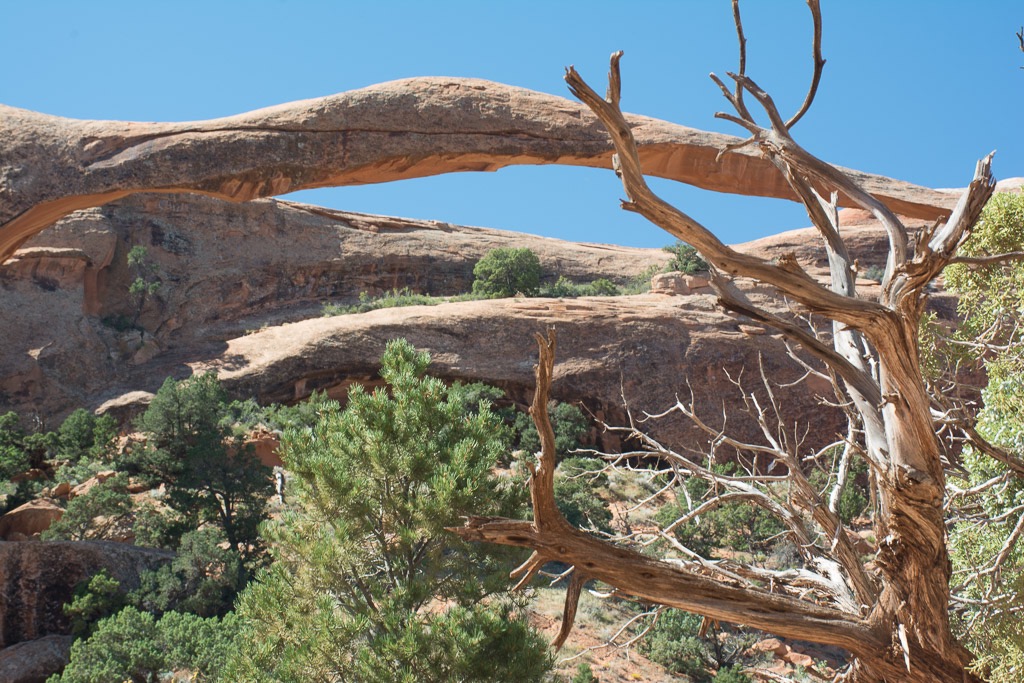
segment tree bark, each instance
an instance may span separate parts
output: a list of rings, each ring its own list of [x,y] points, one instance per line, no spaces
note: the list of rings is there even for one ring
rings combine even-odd
[[[768,262],[733,251],[696,220],[660,199],[646,184],[642,162],[631,126],[620,109],[619,53],[613,54],[607,98],[601,98],[570,67],[566,77],[571,89],[604,123],[616,147],[615,168],[629,197],[623,208],[639,213],[696,248],[712,267],[712,281],[726,306],[760,320],[807,348],[841,378],[864,429],[863,452],[879,486],[875,528],[880,547],[871,572],[880,589],[853,582],[860,574],[847,574],[848,591],[871,603],[852,608],[843,599],[827,606],[779,586],[782,595],[743,581],[739,574],[702,575],[704,565],[666,564],[592,538],[568,526],[555,509],[551,479],[554,466],[553,449],[545,448],[531,482],[535,522],[472,518],[460,532],[464,538],[531,547],[535,553],[522,569],[527,578],[549,559],[573,564],[574,575],[558,643],[565,641],[581,580],[597,577],[621,591],[655,603],[681,608],[711,618],[756,627],[778,635],[845,647],[852,655],[851,677],[856,681],[976,681],[966,668],[973,658],[952,634],[948,617],[950,565],[943,512],[944,472],[931,414],[931,403],[921,375],[917,336],[928,285],[954,257],[993,191],[990,156],[979,162],[973,181],[946,220],[918,237],[916,253],[910,251],[910,235],[897,216],[844,172],[814,158],[791,140],[789,126],[766,93],[742,73],[729,75],[765,109],[773,127],[764,130],[754,122],[740,96],[723,89],[739,116],[722,116],[743,125],[753,136],[745,143],[758,149],[779,171],[802,200],[826,244],[832,272],[831,287],[821,286],[789,259]],[[836,203],[840,191],[877,216],[889,233],[890,253],[880,297],[873,303],[856,295],[851,265],[840,235]],[[834,321],[832,350],[788,321],[752,305],[731,282],[740,276],[769,285],[810,312]],[[542,344],[533,414],[543,436],[543,407],[553,372],[553,338]],[[803,509],[814,508],[815,493],[800,490],[801,477],[790,458],[790,476]],[[825,587],[836,577],[821,575],[815,583]],[[835,520],[827,515],[818,522],[827,529]],[[824,200],[822,189],[832,191],[832,201]],[[802,535],[795,520],[790,533]],[[817,17],[817,1],[808,2]]]

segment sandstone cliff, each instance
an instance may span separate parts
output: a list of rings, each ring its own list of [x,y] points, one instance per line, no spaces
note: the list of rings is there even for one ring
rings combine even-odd
[[[720,313],[708,289],[685,297],[648,296],[606,299],[489,301],[384,311],[319,320],[320,307],[327,301],[352,301],[361,292],[377,293],[398,287],[442,295],[468,290],[475,262],[492,247],[526,245],[538,253],[550,279],[559,273],[581,281],[604,277],[622,281],[665,263],[668,256],[659,250],[568,243],[516,233],[334,211],[270,199],[238,204],[196,195],[136,195],[98,208],[78,211],[36,237],[0,270],[8,353],[0,355],[0,411],[36,412],[53,425],[72,408],[119,401],[128,415],[170,374],[179,377],[217,367],[234,394],[276,401],[299,400],[318,387],[341,395],[350,381],[374,381],[377,359],[387,339],[402,335],[435,355],[435,372],[446,378],[495,382],[524,404],[532,390],[532,333],[551,323],[563,329],[557,396],[579,401],[611,422],[623,421],[622,387],[635,410],[661,411],[691,382],[712,413],[740,406],[724,369],[734,376],[763,356],[772,367],[786,365],[783,346],[769,334]],[[127,291],[132,276],[124,256],[133,245],[144,245],[164,284],[138,319],[147,333],[112,328],[110,321],[133,312]],[[740,246],[767,259],[791,252],[811,274],[825,275],[825,260],[814,231],[807,228]],[[885,239],[867,215],[846,211],[843,223],[863,267],[881,262]],[[818,409],[807,392],[798,392],[789,404],[796,416]],[[655,428],[661,437],[678,442],[691,431],[680,426]],[[831,438],[836,429],[828,418],[817,426],[821,439]],[[732,420],[742,435],[750,430],[740,415]]]
[[[457,294],[471,288],[473,266],[490,248],[525,245],[538,253],[550,280],[561,274],[580,281],[608,278],[621,282],[664,263],[669,255],[657,250],[571,243],[510,232],[334,211],[294,203],[265,200],[237,204],[195,195],[138,195],[100,208],[78,211],[35,238],[12,260],[0,266],[0,298],[6,351],[0,355],[0,412],[9,410],[57,417],[80,405],[94,408],[106,398],[136,388],[155,390],[162,378],[150,363],[156,357],[164,369],[168,356],[184,362],[216,352],[225,341],[261,327],[318,316],[325,302],[353,302],[361,292],[373,294],[401,287],[437,295]],[[142,244],[164,284],[143,310],[139,320],[147,334],[116,329],[117,319],[134,315],[127,288],[133,276],[125,262],[128,250]]]

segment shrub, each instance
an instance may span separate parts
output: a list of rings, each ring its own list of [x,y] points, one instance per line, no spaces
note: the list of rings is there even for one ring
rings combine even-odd
[[[702,259],[694,247],[681,241],[679,241],[674,244],[663,247],[663,250],[673,255],[673,259],[664,267],[666,272],[678,271],[690,275],[709,271],[708,263]]]
[[[618,296],[621,292],[619,287],[609,280],[604,278],[585,283],[575,283],[564,276],[560,276],[554,284],[541,290],[540,295],[555,298],[572,298],[586,296]]]
[[[97,485],[83,495],[77,496],[70,501],[62,517],[41,534],[42,540],[99,540],[116,538],[121,530],[127,527],[132,517],[133,503],[127,490],[128,478],[123,472]]]
[[[580,663],[574,676],[571,683],[599,683],[598,677],[594,675],[592,668],[589,663]]]
[[[139,421],[139,428],[148,434],[147,443],[125,458],[124,465],[147,477],[152,484],[164,483],[167,488],[166,504],[181,517],[180,532],[197,528],[202,522],[212,522],[220,527],[230,545],[248,561],[261,550],[257,527],[266,516],[266,503],[273,490],[269,468],[262,465],[237,437],[233,439],[227,417],[230,413],[228,398],[213,372],[179,382],[170,378],[164,383]]]
[[[24,448],[24,433],[20,428],[18,415],[12,411],[0,416],[0,479],[7,480],[31,467],[29,457]]]
[[[172,611],[187,612],[203,617],[222,616],[230,611],[235,597],[243,587],[247,577],[242,567],[242,559],[236,551],[227,547],[222,531],[215,527],[205,527],[187,533],[182,536],[174,558],[171,563],[143,573],[140,578],[140,587],[131,594],[131,604],[157,614]]]
[[[607,475],[599,471],[604,467],[602,461],[583,457],[571,457],[561,462],[557,470],[554,490],[556,502],[559,509],[568,522],[579,528],[610,532],[612,515],[606,504],[595,493],[596,488],[607,485],[608,481]]]
[[[474,398],[466,387],[451,388],[425,374],[430,358],[400,339],[387,344],[380,373],[387,386],[369,393],[357,385],[350,392],[346,410],[326,414],[311,428],[288,430],[283,439],[283,457],[294,477],[293,510],[265,526],[275,561],[237,601],[245,632],[227,673],[230,680],[347,680],[372,682],[541,681],[552,664],[543,642],[523,616],[521,603],[500,595],[508,587],[507,565],[479,545],[461,543],[445,530],[468,512],[511,515],[525,503],[524,490],[491,473],[507,442],[502,421],[489,410],[488,401]]]
[[[549,405],[549,415],[555,435],[555,445],[560,459],[579,446],[581,440],[591,427],[589,421],[580,408],[572,404],[551,401]],[[518,413],[515,418],[513,428],[518,437],[516,447],[532,453],[540,450],[540,440],[535,425],[527,413]]]
[[[772,549],[772,543],[784,530],[782,523],[762,508],[741,502],[722,504],[702,514],[698,520],[692,520],[676,527],[673,532],[682,544],[691,550],[706,557],[715,550],[723,548],[740,551],[767,551]],[[667,526],[688,512],[687,508],[679,503],[669,503],[659,509],[655,519],[661,527]],[[690,498],[695,505],[713,494],[707,482],[691,476],[685,483]],[[735,466],[727,465],[714,468],[724,474],[730,474]]]
[[[117,612],[125,605],[126,597],[120,587],[120,583],[108,573],[106,569],[102,569],[96,574],[79,584],[75,589],[72,601],[64,605],[63,610],[71,622],[71,633],[76,637],[86,637],[91,634],[97,622]]]
[[[662,665],[672,672],[686,675],[691,680],[698,683],[721,679],[733,683],[749,683],[750,679],[741,673],[739,661],[756,639],[753,635],[740,631],[726,628],[720,632],[710,632],[700,637],[701,617],[675,609],[667,609],[660,614],[656,623],[641,643],[641,651],[653,661]],[[711,670],[718,670],[716,675],[710,674]]]
[[[129,606],[98,623],[92,635],[73,644],[69,663],[62,674],[51,677],[48,683],[107,683],[117,681],[145,682],[160,680],[161,674],[184,669],[192,674],[188,680],[197,681],[211,680],[223,667],[236,630],[236,621],[233,617],[204,619],[193,615],[170,612],[158,620],[152,615]]]
[[[863,274],[863,278],[881,283],[884,277],[885,267],[877,265],[870,265],[865,270]]]
[[[475,279],[472,290],[474,294],[489,298],[511,297],[520,294],[527,296],[535,296],[540,289],[541,266],[539,259],[533,251],[527,248],[500,248],[489,251],[474,267]]]

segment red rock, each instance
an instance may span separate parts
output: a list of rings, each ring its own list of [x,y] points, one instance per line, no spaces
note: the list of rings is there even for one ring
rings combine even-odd
[[[21,243],[65,215],[146,190],[197,192],[237,201],[284,194],[305,188],[382,182],[462,171],[493,171],[509,165],[554,163],[608,168],[613,154],[606,131],[584,105],[559,97],[476,79],[416,78],[385,83],[314,100],[304,100],[214,120],[183,123],[153,123],[73,120],[5,106],[0,109],[0,177],[18,177],[20,182],[0,184],[0,262],[10,257]],[[791,198],[793,192],[769,161],[748,147],[720,154],[739,139],[627,113],[646,173],[722,192]],[[931,220],[948,213],[958,196],[870,174],[858,174],[861,185],[895,210]],[[194,157],[204,163],[182,163]]]
[[[245,440],[244,444],[252,449],[253,453],[262,464],[268,467],[279,467],[284,465],[279,453],[280,441],[278,436],[272,433],[266,432],[259,432],[251,435]]]
[[[51,499],[39,498],[24,504],[0,516],[0,539],[13,541],[16,534],[19,539],[36,537],[61,518],[64,512],[63,508]]]
[[[44,490],[44,494],[48,497],[53,498],[68,499],[71,492],[71,486],[69,482],[61,482],[48,490]]]
[[[0,649],[25,641],[31,641],[51,634],[68,635],[70,625],[62,606],[71,600],[76,586],[103,568],[127,590],[138,588],[140,572],[160,566],[173,558],[173,553],[118,543],[89,541],[77,542],[0,543],[0,626]]]
[[[116,475],[116,471],[110,470],[106,470],[98,473],[84,482],[74,487],[71,491],[70,498],[74,498],[88,493],[99,484],[108,480]]]
[[[691,291],[685,275],[676,271],[653,275],[651,282],[651,294],[678,295],[689,295]]]
[[[814,660],[808,655],[796,652],[790,652],[782,657],[785,661],[795,666],[800,666],[806,668],[814,668]]]

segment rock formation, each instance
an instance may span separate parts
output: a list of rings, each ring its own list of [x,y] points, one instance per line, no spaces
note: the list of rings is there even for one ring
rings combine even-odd
[[[729,421],[739,436],[753,438],[753,425],[739,414],[743,403],[728,378],[742,376],[745,366],[751,374],[761,356],[772,376],[792,380],[803,374],[788,362],[782,342],[759,327],[757,336],[741,330],[737,320],[718,311],[712,295],[667,296],[653,294],[627,297],[595,297],[583,299],[507,299],[388,309],[363,314],[313,319],[271,328],[230,340],[217,356],[189,363],[194,372],[214,369],[232,395],[255,396],[261,402],[288,402],[303,398],[317,388],[342,398],[349,383],[375,383],[379,358],[387,341],[401,336],[432,355],[431,373],[448,380],[483,381],[496,385],[521,404],[528,404],[533,391],[536,352],[530,343],[532,333],[554,324],[561,340],[554,389],[556,399],[582,402],[590,411],[612,424],[625,424],[623,397],[639,417],[643,411],[660,412],[674,404],[677,395],[689,399],[691,385],[700,405],[706,406],[710,423],[720,423],[723,405],[735,414]],[[708,440],[684,423],[675,420],[650,424],[653,434],[683,448],[704,446]],[[786,411],[793,416],[806,416],[819,408],[809,391],[787,397]],[[821,438],[833,438],[840,422],[821,416],[815,424]],[[614,448],[618,443],[603,440],[603,445]]]
[[[0,105],[0,263],[29,237],[76,210],[99,206],[137,192],[194,192],[239,202],[314,187],[382,182],[459,171],[493,171],[511,164],[563,164],[609,167],[612,147],[604,130],[584,106],[559,97],[475,79],[419,78],[385,83],[328,97],[285,104],[225,118],[189,123],[149,123],[72,120]],[[791,198],[790,190],[772,165],[748,148],[718,156],[719,152],[739,139],[633,115],[630,119],[647,173],[722,192]],[[958,196],[878,176],[854,172],[863,187],[901,214],[930,219],[947,214]]]
[[[325,301],[353,302],[360,292],[377,293],[401,287],[437,295],[469,290],[474,263],[492,247],[525,245],[538,253],[550,280],[561,274],[580,281],[605,277],[621,281],[660,266],[670,257],[660,250],[577,244],[508,232],[340,212],[270,199],[237,204],[198,195],[139,195],[71,215],[33,239],[16,259],[0,267],[3,308],[11,343],[0,359],[0,411],[36,412],[53,425],[72,408],[108,406],[124,419],[140,409],[168,374],[179,377],[216,367],[236,397],[258,396],[262,401],[293,401],[320,387],[341,396],[352,381],[373,382],[384,341],[402,335],[435,355],[435,372],[449,380],[495,382],[524,404],[532,390],[532,333],[551,323],[563,329],[563,343],[555,392],[559,398],[577,400],[612,423],[625,420],[621,397],[623,381],[634,409],[664,410],[691,381],[716,416],[723,404],[739,408],[738,397],[722,368],[735,375],[762,356],[779,368],[787,363],[782,345],[763,329],[719,313],[711,292],[694,281],[680,297],[650,296],[567,300],[507,300],[400,309],[326,319],[318,317]],[[114,330],[109,321],[131,314],[125,253],[134,245],[143,244],[165,284],[138,318],[148,332]],[[823,277],[828,270],[815,231],[807,229],[760,240],[740,247],[767,259],[791,252],[811,274]],[[880,261],[885,239],[868,216],[845,210],[843,223],[863,268]],[[680,443],[697,436],[679,424],[654,428],[661,437]],[[797,416],[819,408],[804,391],[790,405]],[[835,429],[827,422],[817,425],[821,440],[831,438]],[[744,434],[743,419],[731,421]]]
[[[50,676],[63,670],[70,658],[70,651],[73,640],[72,636],[50,635],[35,640],[18,643],[0,651],[0,681],[7,683],[44,683]]]
[[[51,634],[67,634],[69,625],[62,606],[71,600],[75,588],[80,582],[104,569],[126,589],[138,588],[139,573],[171,560],[172,554],[165,551],[142,548],[120,543],[91,542],[0,542],[0,648],[5,648],[20,642],[35,640]]]
[[[30,501],[0,516],[0,541],[19,541],[37,537],[63,516],[64,509],[54,501],[46,498],[39,498]]]
[[[37,236],[12,260],[0,266],[0,308],[3,312],[6,351],[0,355],[0,409],[58,417],[78,406],[96,407],[105,399],[133,389],[157,390],[163,374],[134,387],[120,386],[133,375],[153,375],[153,360],[165,367],[169,356],[187,360],[215,352],[226,340],[266,326],[318,316],[325,302],[353,303],[361,293],[378,294],[398,287],[441,296],[470,290],[474,263],[493,247],[526,246],[538,254],[551,281],[560,274],[582,282],[606,277],[622,283],[669,259],[661,250],[578,244],[510,232],[334,211],[269,199],[240,204],[194,195],[137,195],[99,208],[79,211]],[[125,262],[128,250],[142,244],[164,284],[138,317],[146,333],[116,328],[136,312],[127,290],[133,275]]]

